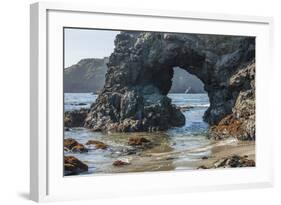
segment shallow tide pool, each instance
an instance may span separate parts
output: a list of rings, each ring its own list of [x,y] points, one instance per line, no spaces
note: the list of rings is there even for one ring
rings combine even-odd
[[[204,113],[209,106],[209,102],[207,94],[171,94],[167,95],[172,99],[172,102],[178,106],[188,106],[190,108],[183,112],[186,118],[186,122],[185,126],[178,128],[173,128],[167,131],[150,133],[145,132],[133,133],[109,133],[93,132],[84,128],[74,128],[64,132],[65,138],[72,138],[76,140],[80,143],[84,144],[89,140],[96,140],[101,141],[109,145],[109,148],[105,150],[90,149],[88,153],[74,153],[66,152],[63,154],[74,156],[86,163],[89,167],[88,172],[83,174],[110,173],[130,172],[151,171],[179,170],[182,169],[195,169],[194,163],[203,157],[211,155],[211,149],[208,148],[211,142],[207,139],[206,134],[208,128],[208,124],[204,122],[202,118]],[[65,111],[90,107],[91,102],[95,100],[97,96],[90,93],[65,93]],[[128,138],[132,136],[142,136],[152,141],[155,146],[151,148],[143,150],[135,150],[130,146],[128,146]],[[112,166],[112,163],[119,159],[130,162],[130,165],[119,167]]]

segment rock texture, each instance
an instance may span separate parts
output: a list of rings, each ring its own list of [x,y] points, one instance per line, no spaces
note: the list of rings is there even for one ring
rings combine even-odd
[[[171,127],[184,125],[185,118],[179,109],[175,107],[167,96],[172,84],[173,72],[173,67],[179,67],[196,76],[204,83],[204,88],[209,95],[210,105],[204,116],[204,120],[212,126],[218,125],[228,114],[244,122],[240,129],[248,129],[248,124],[253,123],[247,132],[253,128],[254,113],[247,109],[254,105],[254,78],[255,38],[251,37],[184,34],[161,33],[151,32],[122,32],[115,38],[115,48],[109,59],[105,85],[91,109],[85,121],[85,127],[98,131],[114,130],[127,132],[134,131],[147,131],[166,130]],[[253,67],[250,75],[246,74],[248,65]],[[245,117],[244,108],[249,112]],[[244,123],[245,118],[249,121]]]
[[[214,163],[214,168],[222,168],[220,167],[226,168],[226,167],[230,168],[239,167],[255,167],[255,162],[254,160],[246,159],[249,157],[245,156],[234,155],[227,157],[217,161],[217,162]]]
[[[225,157],[216,161],[212,166],[208,166],[208,167],[204,165],[198,167],[198,169],[205,169],[222,168],[229,168],[246,167],[255,167],[256,165],[256,164],[254,160],[248,159],[248,156],[245,156],[234,155],[226,157]]]
[[[76,64],[69,67],[64,70],[64,92],[70,92],[68,93],[79,92],[77,93],[84,92],[89,92],[98,93],[103,87],[105,83],[105,76],[107,69],[108,57],[106,57],[101,59],[95,58],[82,59]],[[189,93],[200,93],[204,92],[203,84],[198,78],[179,68],[174,68],[173,84],[170,91],[172,93],[184,93],[189,87],[190,89]]]
[[[64,175],[75,175],[84,172],[88,171],[88,166],[84,163],[78,159],[73,156],[64,156]]]
[[[89,110],[84,108],[79,109],[81,110],[66,111],[64,114],[64,126],[67,127],[83,127],[85,120],[88,114]]]
[[[130,137],[128,143],[128,145],[135,146],[142,146],[146,144],[150,144],[152,142],[147,139],[143,137]]]
[[[87,147],[86,149],[84,145],[79,143],[75,140],[71,138],[66,138],[68,139],[64,139],[64,150],[74,152],[78,152],[82,153],[84,152],[88,152]]]
[[[96,148],[94,149],[107,149],[108,147],[108,145],[102,142],[95,140],[89,140],[86,144],[86,145],[90,145],[88,146],[92,145]]]
[[[130,163],[122,160],[117,160],[115,161],[114,161],[112,165],[115,166],[120,167],[118,166],[130,165]]]
[[[232,113],[223,118],[218,124],[211,127],[209,134],[211,138],[217,139],[221,139],[229,137],[233,137],[237,138],[241,140],[255,140],[255,62],[251,61],[245,66],[238,70],[230,79],[230,88],[234,95],[239,89],[239,93],[235,95],[237,95],[236,101],[232,109]]]

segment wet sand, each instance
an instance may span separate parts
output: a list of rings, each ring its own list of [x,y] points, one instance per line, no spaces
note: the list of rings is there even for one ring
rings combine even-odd
[[[196,170],[199,166],[211,167],[217,161],[221,159],[229,157],[235,155],[243,156],[248,155],[247,159],[255,160],[255,141],[239,141],[235,139],[227,139],[220,141],[213,141],[209,145],[199,148],[180,151],[176,151],[167,146],[166,148],[160,147],[155,147],[151,149],[144,151],[141,155],[137,156],[126,157],[123,159],[130,161],[130,165],[126,166],[118,167],[112,167],[112,170],[108,170],[109,173],[113,172],[116,173],[142,172],[149,171],[160,171],[183,170]],[[190,156],[186,161],[186,155]],[[191,159],[191,155],[193,158]]]
[[[199,166],[203,166],[210,167],[211,166],[217,161],[224,158],[227,158],[234,155],[245,156],[247,156],[247,159],[256,161],[255,160],[255,142],[253,141],[237,141],[233,140],[233,143],[228,144],[224,145],[219,142],[215,144],[213,148],[212,149],[212,154],[207,159],[203,159],[195,163],[194,166],[199,167]]]

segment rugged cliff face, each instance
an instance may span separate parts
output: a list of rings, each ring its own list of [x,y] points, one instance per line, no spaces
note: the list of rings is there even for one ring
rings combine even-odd
[[[179,67],[196,76],[204,83],[204,87],[209,96],[210,106],[204,116],[204,120],[213,126],[218,126],[223,119],[232,114],[234,119],[238,118],[244,121],[238,113],[244,113],[243,109],[248,110],[248,107],[254,106],[254,77],[255,39],[250,37],[243,37],[185,34],[180,34],[145,32],[123,32],[117,36],[115,42],[115,49],[109,59],[105,85],[95,104],[93,104],[85,122],[85,126],[97,131],[105,130],[126,131],[144,131],[165,130],[171,127],[184,125],[185,119],[181,111],[171,104],[171,100],[167,96],[172,84],[173,70],[174,67]],[[254,112],[250,112],[249,115],[254,116]],[[252,138],[253,133],[247,133]],[[245,100],[250,102],[244,104]],[[240,126],[242,130],[244,126]]]
[[[225,138],[230,136],[235,137],[241,140],[255,140],[255,62],[251,60],[247,65],[243,65],[229,80],[229,88],[237,97],[232,109],[232,113],[224,117],[218,124],[211,127],[209,132],[211,137],[215,139],[220,139]],[[237,90],[240,92],[237,94]]]

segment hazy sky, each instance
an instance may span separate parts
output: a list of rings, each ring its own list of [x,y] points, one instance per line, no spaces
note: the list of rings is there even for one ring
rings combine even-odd
[[[65,29],[65,68],[77,63],[80,60],[84,58],[100,58],[107,57],[113,52],[114,46],[114,40],[116,35],[121,32],[117,31],[98,30],[86,29]]]

